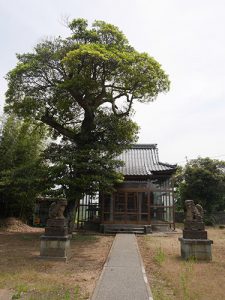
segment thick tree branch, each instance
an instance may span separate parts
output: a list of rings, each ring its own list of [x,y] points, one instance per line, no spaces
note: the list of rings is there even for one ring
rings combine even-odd
[[[132,107],[133,102],[133,98],[134,99],[132,95],[131,99],[129,99],[129,95],[126,95],[127,99],[127,102],[129,102],[129,104],[126,111],[124,112],[122,112],[118,113],[116,104],[115,103],[115,99],[118,97],[113,98],[112,103],[111,101],[112,105],[112,110],[114,114],[120,117],[127,116],[128,116]]]
[[[51,116],[50,116],[47,111],[44,116],[41,117],[41,121],[46,124],[50,126],[52,128],[56,130],[56,131],[64,136],[65,136],[71,140],[74,140],[76,138],[76,134],[71,130],[67,128],[66,128],[60,124]]]

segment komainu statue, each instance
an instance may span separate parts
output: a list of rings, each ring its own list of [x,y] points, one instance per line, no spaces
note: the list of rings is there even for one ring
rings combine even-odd
[[[213,241],[208,239],[207,235],[207,231],[205,229],[205,225],[203,219],[203,207],[199,204],[195,204],[193,200],[186,200],[185,203],[186,212],[186,216],[184,222],[183,237],[180,237],[179,240],[181,244],[181,257],[186,260],[194,258],[198,260],[204,260],[208,261],[212,260],[211,244],[213,244]]]
[[[67,205],[67,200],[63,199],[59,199],[58,201],[52,203],[49,208],[49,218],[52,219],[65,219],[64,214],[65,209]]]
[[[185,220],[188,221],[192,221],[203,222],[203,217],[204,215],[202,206],[199,204],[195,205],[193,200],[185,200],[186,214],[186,216]]]
[[[201,205],[199,204],[195,205],[193,200],[185,200],[186,214],[185,221],[184,219],[184,224],[183,237],[186,238],[192,238],[203,239],[207,238],[207,232],[205,231],[205,227],[203,219],[203,209]]]

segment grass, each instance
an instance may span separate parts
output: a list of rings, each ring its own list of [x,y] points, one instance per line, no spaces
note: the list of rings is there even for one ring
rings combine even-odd
[[[156,252],[154,256],[154,259],[157,264],[161,266],[162,264],[165,260],[166,256],[164,252],[161,247],[160,247],[156,249]]]
[[[88,235],[76,234],[75,236],[74,234],[72,240],[82,242],[97,242],[99,238],[100,237],[98,237],[94,235]]]
[[[67,263],[56,261],[51,261],[39,259],[40,249],[40,233],[18,233],[0,232],[0,288],[4,289],[13,290],[13,299],[36,300],[84,300],[89,298],[95,286],[96,281],[100,274],[114,237],[108,236],[82,235],[76,234],[71,241],[71,245],[72,259]]]
[[[15,288],[16,293],[12,296],[12,300],[15,299],[20,299],[23,293],[26,293],[28,290],[28,286],[25,284],[18,284]]]
[[[74,290],[74,292],[72,295],[71,292],[68,290],[67,290],[63,299],[64,300],[73,300],[71,299],[75,300],[79,300],[79,286],[76,286]]]
[[[183,270],[180,274],[180,287],[182,295],[182,299],[187,300],[191,298],[191,290],[188,283],[191,281],[193,274],[193,264],[195,260],[189,259],[188,261],[184,262]]]
[[[178,239],[182,234],[169,234],[166,236],[151,235],[146,237],[139,237],[138,239],[139,245],[152,291],[155,300],[210,300],[208,299],[224,300],[225,272],[225,229],[217,228],[207,228],[208,232],[208,237],[213,240],[212,250],[213,262],[199,262],[194,259],[190,259],[187,261],[182,261],[180,253],[180,244]]]

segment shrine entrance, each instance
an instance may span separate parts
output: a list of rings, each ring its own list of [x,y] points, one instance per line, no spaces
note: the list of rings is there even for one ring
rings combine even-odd
[[[104,221],[112,223],[123,224],[148,224],[150,221],[150,204],[149,193],[145,192],[121,191],[122,192],[117,192],[104,198],[103,205],[104,217]]]

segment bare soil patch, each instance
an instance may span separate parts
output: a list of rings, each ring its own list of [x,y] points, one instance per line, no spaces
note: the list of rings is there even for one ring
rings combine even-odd
[[[29,232],[27,227],[24,232],[9,232],[9,228],[4,231],[0,230],[0,290],[5,291],[7,290],[13,294],[14,299],[27,299],[31,300],[42,299],[67,300],[72,299],[77,300],[88,299],[92,293],[103,266],[106,259],[113,240],[113,236],[87,235],[75,235],[71,242],[72,258],[68,263],[38,259],[40,252],[40,236],[42,229],[38,229],[40,232]]]
[[[180,256],[180,244],[177,238],[181,236],[181,233],[174,234],[164,234],[163,236],[155,235],[142,236],[138,237],[138,241],[140,249],[145,266],[148,278],[153,294],[155,300],[207,300],[212,299],[221,300],[225,300],[225,290],[224,292],[225,283],[225,229],[215,228],[207,228],[208,232],[208,238],[213,240],[212,251],[213,258],[212,262],[198,262],[194,260],[187,261],[183,261]]]
[[[29,232],[27,233],[36,232],[42,232],[43,230],[42,228],[32,227],[24,223],[20,220],[12,217],[4,219],[0,219],[0,229],[1,231],[10,232],[19,232],[24,233]]]

